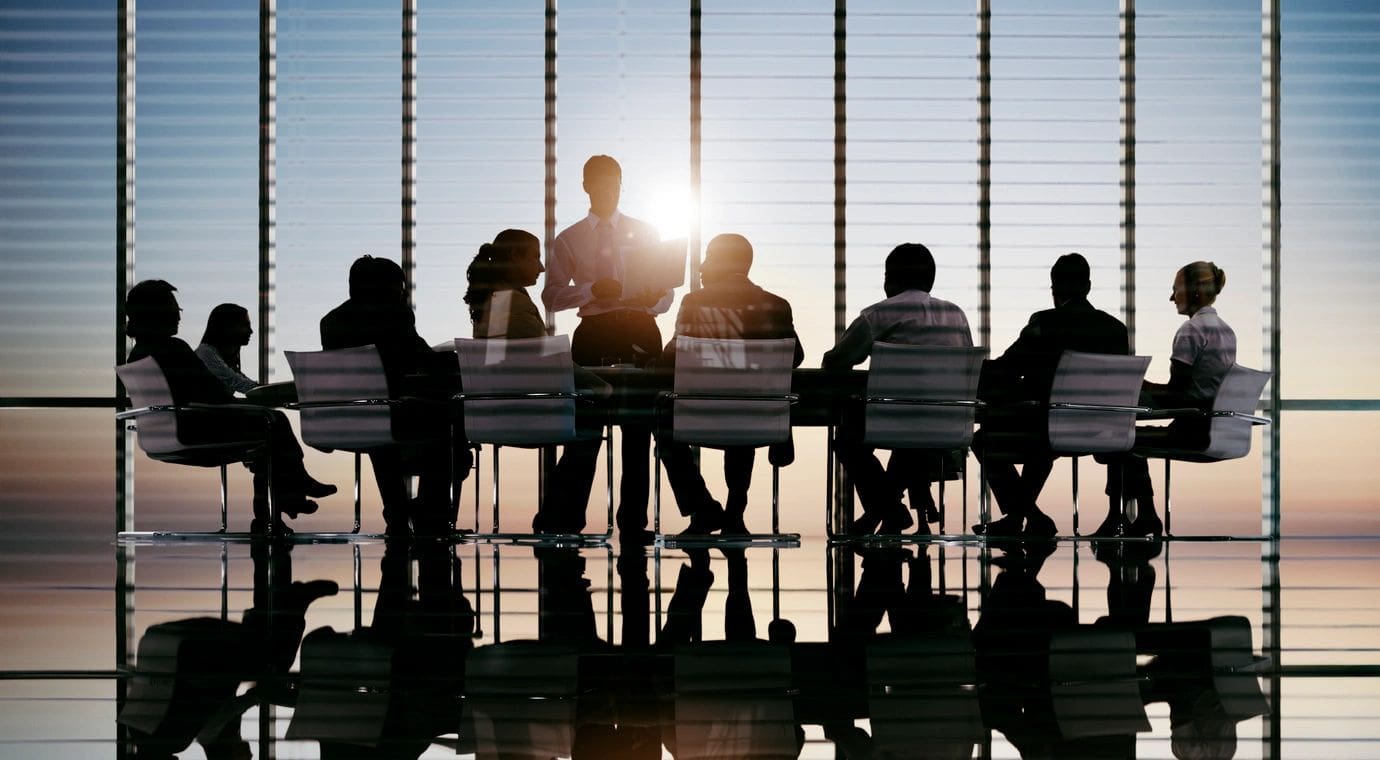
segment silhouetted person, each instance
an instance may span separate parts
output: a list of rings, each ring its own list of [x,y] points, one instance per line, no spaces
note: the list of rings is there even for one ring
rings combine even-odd
[[[973,345],[967,318],[959,306],[929,295],[935,281],[936,267],[932,253],[923,244],[907,243],[895,247],[886,259],[883,288],[887,298],[863,309],[832,349],[824,354],[822,365],[825,369],[838,370],[851,368],[870,357],[874,342],[938,346],[969,347]],[[871,447],[864,444],[860,410],[853,409],[840,426],[836,448],[840,461],[856,488],[864,513],[854,526],[856,533],[871,533],[880,526],[883,533],[900,533],[914,523],[900,498],[902,484],[887,476]],[[897,452],[893,454],[917,467],[922,460],[933,456]]]
[[[677,318],[676,336],[710,339],[795,339],[793,366],[799,366],[805,355],[794,326],[790,303],[753,283],[748,276],[754,252],[745,236],[721,233],[709,242],[701,269],[702,288],[684,296]],[[728,491],[725,507],[712,498],[700,473],[690,446],[668,439],[657,442],[681,514],[691,518],[684,535],[706,535],[722,528],[724,535],[748,534],[744,519],[756,450],[750,446],[729,447],[724,450],[724,475]],[[793,453],[789,442],[772,448],[771,457],[774,463],[788,463]],[[675,337],[665,346],[662,363],[674,369]]]
[[[169,621],[150,626],[140,639],[137,666],[124,707],[116,721],[130,728],[140,758],[172,758],[196,740],[209,758],[247,758],[253,755],[240,732],[241,714],[254,704],[281,704],[291,693],[285,682],[305,629],[305,613],[311,602],[339,591],[332,581],[293,582],[290,544],[254,543],[251,548],[254,570],[253,607],[245,611],[240,622],[206,617]],[[239,684],[252,681],[256,684],[237,698]]]
[[[301,448],[284,414],[275,411],[260,413],[201,415],[179,412],[179,437],[188,444],[264,439],[269,441],[268,452],[249,463],[254,475],[253,521],[250,529],[256,533],[267,532],[270,523],[268,469],[271,456],[273,497],[282,513],[292,517],[315,512],[318,505],[304,497],[309,480],[315,492],[324,494],[326,487],[309,478],[304,469]],[[126,335],[136,341],[128,357],[130,363],[151,356],[166,376],[175,405],[237,403],[231,391],[209,371],[203,362],[185,342],[175,337],[180,323],[180,308],[174,295],[176,288],[164,280],[145,280],[135,285],[126,296]],[[285,524],[276,527],[284,533],[292,533]]]
[[[328,350],[374,345],[378,350],[387,379],[390,398],[428,394],[428,389],[416,389],[407,379],[414,374],[445,376],[455,373],[454,354],[433,351],[415,330],[415,316],[407,301],[405,279],[401,267],[389,259],[362,256],[352,264],[349,277],[350,298],[326,314],[320,322],[322,348]],[[411,530],[438,535],[447,531],[454,518],[449,495],[451,466],[446,445],[426,447],[396,447],[376,450],[369,453],[383,507],[387,535],[399,537],[411,535]],[[393,408],[392,424],[396,438],[448,438],[451,434],[447,417],[430,408],[424,409],[404,405]],[[468,473],[471,458],[467,447],[456,444],[454,467],[458,480]],[[408,498],[406,478],[409,471],[420,473],[417,501]],[[445,395],[432,393],[441,401]]]
[[[209,315],[206,327],[200,342],[195,351],[208,370],[233,393],[245,394],[260,385],[241,371],[241,350],[249,341],[253,334],[248,312],[244,307],[231,303],[223,303],[213,308]],[[306,497],[319,498],[331,495],[337,492],[336,486],[322,483],[306,474],[304,478],[304,490]]]
[[[1017,339],[1003,355],[984,366],[979,395],[991,405],[1025,401],[1047,402],[1060,355],[1065,351],[1127,355],[1130,351],[1126,326],[1115,317],[1093,307],[1086,299],[1091,287],[1089,262],[1078,253],[1061,255],[1051,268],[1051,295],[1056,308],[1035,312]],[[985,461],[988,483],[1005,517],[972,527],[976,533],[1001,536],[1025,535],[1050,538],[1058,533],[1054,521],[1038,508],[1036,500],[1050,472],[1054,458],[1046,444],[1011,451],[988,445],[991,434],[1015,430],[1037,441],[1047,441],[1048,414],[1042,409],[1008,412],[991,408],[974,442],[974,452]],[[1016,463],[1024,463],[1023,471],[1017,475]]]
[[[537,237],[523,230],[507,229],[498,234],[492,244],[483,245],[467,269],[468,287],[464,298],[473,325],[473,338],[535,338],[547,335],[545,321],[526,291],[545,270],[541,262],[540,243]]]
[[[583,165],[583,188],[590,198],[589,215],[559,233],[548,259],[546,284],[541,297],[550,313],[577,307],[581,320],[572,337],[572,357],[578,365],[595,366],[612,362],[647,366],[659,356],[662,340],[654,317],[669,310],[673,292],[624,293],[623,282],[627,269],[627,258],[640,248],[657,243],[660,237],[652,226],[619,212],[622,173],[619,164],[610,156],[594,155]],[[647,544],[653,537],[646,527],[650,477],[648,465],[651,427],[626,423],[622,428],[622,476],[617,520],[622,540]]]
[[[1218,314],[1213,304],[1226,283],[1225,273],[1211,262],[1197,261],[1184,266],[1176,273],[1170,298],[1179,313],[1190,318],[1175,333],[1171,355],[1169,380],[1166,384],[1144,383],[1141,402],[1157,408],[1195,408],[1205,412],[1210,411],[1221,382],[1236,360],[1236,337],[1234,331]],[[1146,460],[1140,457],[1124,455],[1112,458],[1106,491],[1109,497],[1109,514],[1094,535],[1160,535],[1164,529],[1153,502],[1153,491]],[[1165,447],[1202,450],[1208,445],[1209,418],[1179,418],[1166,426],[1137,428],[1136,446]],[[1137,501],[1137,517],[1128,523],[1122,513],[1123,490],[1121,483],[1124,472],[1124,497]]]

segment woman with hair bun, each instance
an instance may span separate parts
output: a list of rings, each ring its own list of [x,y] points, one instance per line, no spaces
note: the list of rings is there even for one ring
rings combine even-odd
[[[1213,304],[1227,282],[1225,272],[1212,262],[1196,261],[1181,267],[1176,274],[1170,299],[1177,311],[1189,319],[1176,332],[1172,346],[1169,381],[1164,384],[1145,382],[1142,392],[1142,403],[1159,408],[1193,407],[1208,411],[1227,372],[1235,364],[1237,343],[1234,331],[1219,315]],[[1108,470],[1109,514],[1094,536],[1133,535],[1162,535],[1163,527],[1153,503],[1153,492],[1146,461],[1143,457],[1124,456],[1122,468],[1113,463]],[[1208,444],[1208,420],[1204,418],[1176,419],[1167,426],[1137,428],[1136,446],[1202,449]],[[1137,518],[1128,523],[1122,515],[1122,493],[1137,501]]]

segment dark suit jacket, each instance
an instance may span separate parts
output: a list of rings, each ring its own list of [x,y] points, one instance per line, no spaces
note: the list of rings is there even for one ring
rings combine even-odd
[[[437,353],[420,337],[415,328],[415,315],[406,304],[372,303],[351,297],[324,316],[320,323],[322,348],[328,350],[374,345],[378,348],[388,381],[390,394],[396,397],[405,394],[405,377],[410,374],[441,372],[446,368],[447,355]]]
[[[175,406],[185,406],[191,404],[235,404],[236,399],[223,383],[210,372],[188,344],[175,337],[139,339],[129,353],[128,361],[132,362],[151,356],[162,370],[169,386]],[[264,419],[254,415],[239,416],[227,415],[209,416],[205,413],[189,412],[177,412],[178,436],[186,444],[197,444],[252,439],[264,436],[265,430]]]
[[[795,342],[793,366],[800,366],[804,357],[803,348],[793,326],[792,309],[787,301],[759,287],[743,275],[725,277],[684,296],[676,321],[676,334],[695,338],[758,339],[794,338]],[[662,354],[668,367],[674,364],[675,347],[673,337]]]
[[[1017,398],[1043,401],[1047,399],[1060,355],[1066,350],[1125,355],[1130,353],[1127,328],[1119,319],[1095,308],[1083,297],[1069,301],[1058,307],[1034,313],[1018,338],[1001,357],[988,363],[984,370],[982,397],[988,398],[1010,395]]]

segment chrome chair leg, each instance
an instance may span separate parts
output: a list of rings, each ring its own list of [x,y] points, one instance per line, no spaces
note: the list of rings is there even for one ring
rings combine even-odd
[[[354,515],[354,520],[352,534],[358,534],[361,528],[361,453],[357,451],[354,455],[353,507]]]
[[[779,505],[779,467],[773,464],[772,467],[772,532],[775,536],[780,534]]]
[[[946,516],[945,493],[946,489],[945,480],[944,463],[947,456],[947,452],[941,450],[939,458],[938,508],[938,512],[940,517],[939,524],[939,534],[943,535],[945,526]],[[917,519],[927,519],[925,516],[917,514]]]
[[[220,474],[220,527],[219,532],[222,534],[226,533],[228,528],[228,478],[227,465],[223,464],[219,466]]]
[[[1073,512],[1072,522],[1073,528],[1073,535],[1078,537],[1079,533],[1079,470],[1078,465],[1079,457],[1075,455],[1071,457],[1072,461],[1072,490]]]
[[[500,451],[501,447],[495,443],[493,447],[492,460],[492,532],[495,534],[499,533],[500,517]]]
[[[1171,459],[1165,457],[1165,473],[1164,500],[1165,508],[1164,531],[1165,537],[1172,537],[1171,524]]]

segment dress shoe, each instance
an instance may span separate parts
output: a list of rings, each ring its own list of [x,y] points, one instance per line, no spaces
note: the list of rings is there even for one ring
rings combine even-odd
[[[1035,538],[1051,538],[1057,535],[1057,527],[1054,521],[1042,512],[1037,510],[1026,517],[1026,524],[1022,535]]]
[[[924,513],[924,522],[931,523],[938,523],[941,519],[940,513],[936,506],[932,504],[925,506]]]
[[[387,539],[392,540],[410,540],[413,536],[412,529],[406,520],[403,521],[391,522],[386,523],[384,534]]]
[[[319,505],[315,502],[307,499],[303,499],[299,501],[285,503],[281,508],[281,513],[289,517],[295,518],[303,514],[311,514],[318,511]]]
[[[972,529],[975,534],[993,537],[1010,537],[1020,535],[1023,521],[1020,517],[1013,515],[1008,515],[997,520],[973,525]]]
[[[268,535],[269,520],[257,518],[251,521],[250,533],[261,536]],[[294,531],[284,523],[279,520],[274,526],[272,532],[275,537],[285,537],[293,535]]]
[[[1124,535],[1133,536],[1147,536],[1158,538],[1163,534],[1163,523],[1151,504],[1141,507],[1136,519],[1127,525]]]
[[[1119,537],[1125,535],[1128,523],[1120,513],[1114,513],[1108,515],[1101,524],[1094,532],[1089,535],[1094,538],[1108,538]]]
[[[745,523],[743,514],[726,514],[724,518],[723,526],[720,532],[722,536],[746,536],[751,534]]]
[[[722,507],[714,500],[703,506],[692,515],[689,525],[677,535],[684,537],[695,536],[707,536],[723,528],[725,521],[725,514]]]
[[[881,523],[881,518],[872,513],[865,512],[853,521],[849,534],[855,536],[865,536],[872,535]]]
[[[916,523],[909,510],[898,501],[888,516],[882,519],[879,532],[885,535],[899,535]]]
[[[323,498],[335,494],[338,490],[336,485],[319,482],[309,475],[306,475],[302,484],[304,495],[311,498]]]

